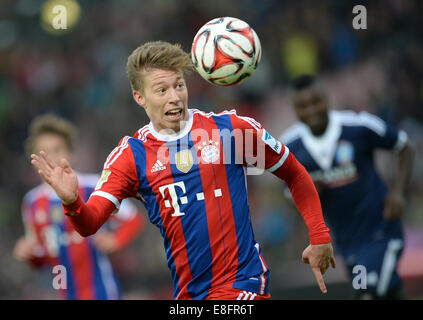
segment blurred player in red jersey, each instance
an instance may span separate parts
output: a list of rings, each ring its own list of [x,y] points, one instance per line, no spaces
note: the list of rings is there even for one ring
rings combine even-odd
[[[122,205],[118,215],[114,215],[96,236],[87,238],[81,237],[64,216],[61,201],[49,185],[43,183],[25,194],[22,209],[23,219],[25,227],[25,235],[17,240],[14,250],[14,255],[18,260],[27,262],[34,267],[62,265],[66,268],[66,289],[58,291],[62,299],[119,299],[121,295],[120,285],[113,271],[107,255],[122,249],[139,234],[143,227],[144,223],[136,207],[126,199]],[[42,151],[46,151],[53,162],[58,163],[62,158],[72,161],[75,129],[68,121],[50,114],[41,116],[35,119],[30,127],[30,134],[26,146],[29,153]],[[78,192],[86,201],[94,189],[99,178],[98,175],[76,173],[80,182]]]
[[[62,199],[66,215],[79,233],[84,236],[94,234],[118,207],[123,199],[129,197],[138,197],[147,208],[150,221],[158,227],[163,237],[168,265],[172,275],[175,299],[270,299],[269,282],[269,269],[263,257],[259,244],[255,241],[250,219],[246,178],[247,164],[267,170],[286,182],[291,191],[293,198],[309,229],[310,245],[303,251],[303,261],[310,264],[322,292],[327,292],[322,275],[331,266],[336,267],[329,231],[324,222],[318,194],[309,175],[285,146],[275,139],[254,119],[240,116],[233,110],[216,114],[188,108],[188,93],[183,73],[192,68],[190,57],[177,45],[159,41],[146,43],[134,50],[128,59],[127,70],[130,81],[134,99],[145,111],[151,121],[130,137],[126,136],[110,154],[105,163],[101,179],[88,202],[84,203],[78,191],[78,179],[65,158],[58,164],[50,159],[46,152],[31,155],[33,164],[43,179],[55,189],[58,196]]]

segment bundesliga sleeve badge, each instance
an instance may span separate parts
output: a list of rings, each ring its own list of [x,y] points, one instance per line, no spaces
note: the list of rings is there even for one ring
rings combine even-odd
[[[281,150],[282,150],[282,146],[281,142],[280,142],[274,138],[264,129],[262,129],[262,137],[261,137],[264,143],[265,143],[273,149],[276,153],[280,154]]]

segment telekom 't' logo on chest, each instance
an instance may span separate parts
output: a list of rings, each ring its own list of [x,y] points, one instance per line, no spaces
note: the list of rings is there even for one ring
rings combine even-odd
[[[171,216],[182,216],[186,214],[180,210],[180,204],[183,205],[188,203],[187,191],[184,182],[180,181],[175,183],[170,184],[159,187],[159,190],[164,200],[164,204],[167,209],[173,207],[174,211]],[[204,201],[204,193],[200,192],[195,195],[197,201]],[[222,193],[221,189],[215,189],[214,194],[215,198],[221,197]],[[171,199],[166,199],[165,190],[168,190]],[[177,195],[177,188],[179,191],[180,196]]]

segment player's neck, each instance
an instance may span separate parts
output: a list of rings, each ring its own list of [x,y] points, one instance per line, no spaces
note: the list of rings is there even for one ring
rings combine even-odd
[[[160,133],[162,135],[172,135],[180,133],[185,127],[187,123],[187,121],[185,120],[183,120],[171,127],[164,127],[159,125],[153,124],[153,126],[156,132]]]
[[[149,124],[150,131],[157,139],[167,141],[171,141],[180,138],[188,133],[192,126],[193,118],[191,112],[187,112],[187,119],[182,120],[177,123],[175,123],[171,126],[161,126],[156,124],[151,121]]]

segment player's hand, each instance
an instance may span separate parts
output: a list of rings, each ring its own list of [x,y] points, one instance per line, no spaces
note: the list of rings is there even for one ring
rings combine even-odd
[[[402,193],[396,191],[392,191],[392,192],[388,194],[385,200],[384,214],[384,218],[387,220],[391,220],[396,219],[401,217],[403,213],[405,205],[405,199]]]
[[[42,179],[52,187],[56,192],[59,198],[62,200],[64,204],[71,204],[78,198],[78,182],[77,177],[66,159],[62,159],[59,164],[57,164],[49,158],[45,152],[41,151],[39,156],[31,153],[31,163],[37,170]]]
[[[102,252],[108,254],[110,254],[116,251],[117,251],[118,247],[118,243],[117,243],[115,235],[110,232],[102,231],[95,235],[93,241],[97,248],[98,249]]]
[[[36,244],[37,246],[36,241],[34,241],[28,240],[24,235],[17,240],[13,250],[13,254],[14,258],[20,261],[25,261],[29,260],[34,257],[34,251]]]
[[[333,253],[333,249],[331,243],[325,243],[327,244],[310,245],[303,251],[302,258],[304,263],[309,264],[315,276],[318,283],[320,289],[322,293],[326,293],[327,291],[323,278],[323,275],[329,267],[331,265],[334,269],[336,266],[336,262]]]

